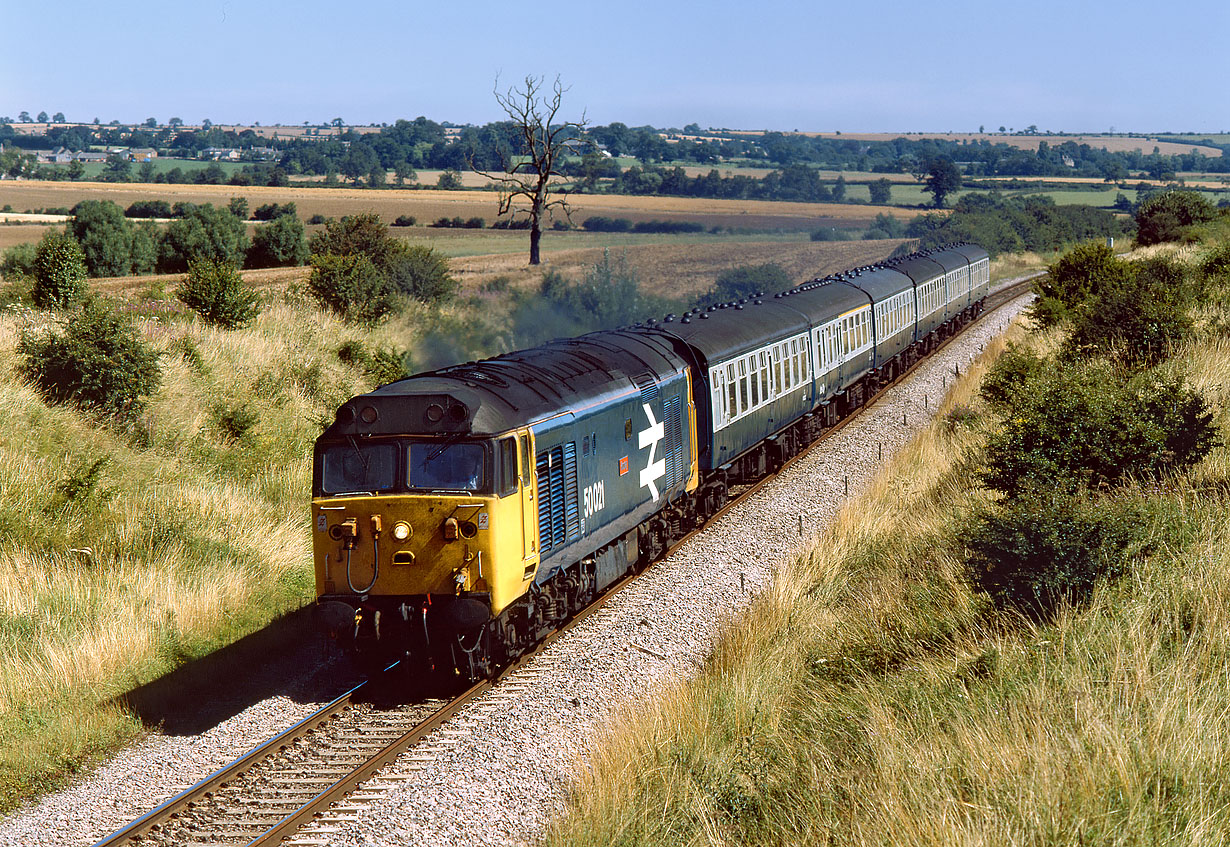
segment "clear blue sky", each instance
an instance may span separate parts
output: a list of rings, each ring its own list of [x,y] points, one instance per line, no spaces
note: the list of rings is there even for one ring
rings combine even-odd
[[[976,131],[980,125],[1060,131],[1230,131],[1227,48],[1230,43],[1230,0],[1100,2],[928,0],[831,3],[760,0],[578,2],[356,2],[201,0],[167,3],[69,0],[50,4],[0,0],[0,115],[64,112],[68,120],[138,121],[179,117],[188,123],[321,123],[340,116],[349,124],[381,123],[423,115],[433,120],[480,124],[502,118],[491,94],[497,73],[504,88],[529,74],[559,77],[569,87],[563,117],[588,116],[589,122],[818,131]]]

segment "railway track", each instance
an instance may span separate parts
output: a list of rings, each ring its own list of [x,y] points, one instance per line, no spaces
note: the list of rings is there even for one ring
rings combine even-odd
[[[289,838],[302,846],[327,843],[329,831],[381,795],[380,786],[393,778],[377,776],[377,772],[440,728],[475,699],[527,665],[552,642],[597,611],[638,576],[633,573],[491,680],[479,682],[450,701],[428,699],[388,708],[379,707],[381,679],[377,678],[355,687],[304,720],[135,821],[97,842],[94,847],[177,845],[276,845]],[[776,472],[733,493],[730,502],[706,524],[716,520],[772,480],[811,449],[848,424],[898,382],[907,379],[924,358],[907,369],[854,414],[849,415]],[[1036,274],[1000,286],[987,297],[984,315],[1023,294]],[[674,542],[662,556],[669,556],[703,529],[703,525]],[[310,822],[311,832],[295,837]],[[959,332],[937,347],[942,350]]]

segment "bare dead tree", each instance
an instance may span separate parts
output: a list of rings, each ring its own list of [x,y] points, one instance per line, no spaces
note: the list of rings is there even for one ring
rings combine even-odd
[[[475,168],[477,172],[498,183],[500,191],[498,215],[527,213],[530,226],[530,265],[540,264],[540,245],[543,217],[558,208],[568,217],[569,211],[567,190],[550,188],[551,177],[559,177],[558,162],[567,151],[569,142],[580,137],[587,123],[584,113],[579,121],[557,121],[565,90],[557,75],[550,92],[543,90],[544,78],[526,75],[523,88],[510,87],[506,92],[500,92],[498,76],[493,92],[497,101],[520,133],[523,149],[502,162],[502,173],[488,173]],[[528,201],[528,209],[518,204],[518,200]]]

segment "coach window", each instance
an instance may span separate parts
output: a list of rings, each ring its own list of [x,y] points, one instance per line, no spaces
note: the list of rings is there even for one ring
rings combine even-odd
[[[759,356],[761,377],[761,393],[763,398],[767,399],[771,396],[770,391],[770,371],[769,362],[770,354],[766,351],[762,351],[757,355]]]
[[[779,395],[783,392],[780,345],[774,347],[772,351],[773,369],[773,381],[775,394]]]
[[[740,389],[739,396],[740,401],[738,410],[740,414],[746,412],[749,406],[748,378],[746,364],[746,360],[740,359],[738,363],[739,385]]]

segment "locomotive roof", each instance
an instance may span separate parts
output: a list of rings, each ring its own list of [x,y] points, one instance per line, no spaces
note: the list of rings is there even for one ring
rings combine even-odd
[[[639,390],[651,377],[655,382],[680,371],[685,363],[674,351],[670,340],[660,333],[620,329],[593,333],[573,339],[560,339],[541,346],[405,378],[349,400],[338,411],[337,418],[322,437],[412,433],[493,435],[557,415],[582,409],[604,399]]]

